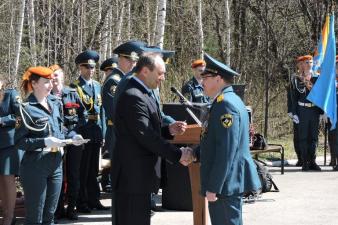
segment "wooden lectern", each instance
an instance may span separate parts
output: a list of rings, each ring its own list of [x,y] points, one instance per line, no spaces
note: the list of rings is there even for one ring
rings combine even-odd
[[[207,205],[206,198],[200,195],[200,163],[191,163],[189,166],[189,172],[191,187],[192,196],[193,210],[193,217],[194,225],[208,225],[208,210]],[[199,144],[200,141],[201,127],[196,124],[191,125],[187,125],[187,129],[183,135],[178,135],[170,142],[176,144],[185,144],[190,145]]]

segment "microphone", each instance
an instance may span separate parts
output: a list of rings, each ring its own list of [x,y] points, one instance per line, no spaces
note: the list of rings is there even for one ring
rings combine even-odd
[[[183,96],[181,92],[178,91],[175,87],[171,87],[171,91],[177,95],[180,99],[180,102],[183,104],[185,104],[189,106],[193,107],[193,104]]]

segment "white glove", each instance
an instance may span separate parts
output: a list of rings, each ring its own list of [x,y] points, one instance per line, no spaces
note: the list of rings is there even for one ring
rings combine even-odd
[[[326,114],[325,113],[320,115],[320,120],[321,120],[325,123],[329,122],[328,121],[328,118]]]
[[[82,136],[78,134],[77,134],[72,137],[73,143],[72,144],[76,146],[79,146],[83,144],[83,140],[84,140]]]
[[[292,119],[294,123],[299,124],[299,119],[297,115],[293,115],[293,118]]]
[[[57,147],[62,147],[66,145],[67,144],[61,141],[63,140],[53,137],[46,137],[48,138],[44,138],[44,142],[46,146],[46,147],[50,148]]]
[[[290,118],[293,119],[293,115],[290,111],[289,113],[287,113]]]

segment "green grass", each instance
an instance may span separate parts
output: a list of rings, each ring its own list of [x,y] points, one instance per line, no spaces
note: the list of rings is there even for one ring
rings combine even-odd
[[[285,159],[287,160],[293,159],[297,159],[296,154],[294,150],[293,143],[293,135],[288,135],[281,138],[272,138],[268,140],[268,144],[280,144],[284,147]],[[324,156],[324,135],[320,132],[319,139],[316,154],[318,156]],[[280,154],[278,153],[265,153],[267,154],[262,154],[261,153],[260,158],[271,160],[280,159]],[[327,146],[327,150],[326,155],[329,156],[329,150]]]

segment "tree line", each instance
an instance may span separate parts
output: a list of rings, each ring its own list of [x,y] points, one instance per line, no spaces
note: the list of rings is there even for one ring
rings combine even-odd
[[[175,50],[176,54],[168,68],[169,72],[161,91],[163,102],[170,102],[174,97],[170,92],[171,85],[180,88],[191,76],[190,65],[193,60],[201,57],[204,51],[226,63],[241,74],[236,83],[246,83],[245,103],[253,107],[256,130],[274,137],[291,133],[291,125],[286,116],[286,94],[285,87],[288,83],[289,75],[295,71],[295,58],[300,55],[312,54],[316,46],[326,13],[332,8],[334,0],[167,0],[23,0],[3,0],[0,4],[0,51],[0,72],[6,75],[11,83],[17,86],[23,73],[29,66],[40,65],[46,66],[57,63],[63,67],[68,81],[73,80],[79,75],[74,60],[78,53],[87,49],[96,50],[100,55],[100,62],[112,56],[112,50],[124,41],[136,39],[171,50]],[[98,70],[96,80],[101,80],[102,74]]]

